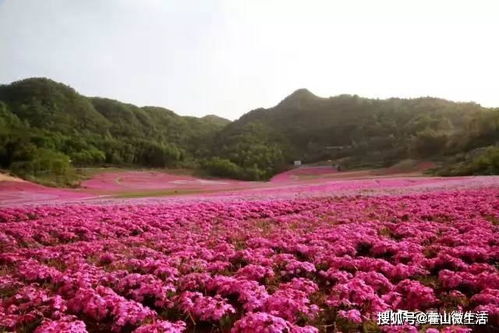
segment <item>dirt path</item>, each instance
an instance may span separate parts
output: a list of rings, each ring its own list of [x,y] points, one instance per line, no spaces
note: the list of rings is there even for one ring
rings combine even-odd
[[[0,173],[0,182],[4,181],[17,182],[24,182],[23,180],[3,173]]]

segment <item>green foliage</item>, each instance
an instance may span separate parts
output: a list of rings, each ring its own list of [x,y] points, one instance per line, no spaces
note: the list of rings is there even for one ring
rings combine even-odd
[[[106,159],[105,153],[99,150],[94,147],[88,149],[84,149],[71,153],[70,156],[71,160],[74,165],[79,166],[99,165],[105,162],[105,157]]]
[[[230,121],[214,116],[200,118],[179,116],[167,109],[155,107],[139,107],[104,98],[88,98],[80,95],[68,86],[43,78],[32,78],[0,86],[0,167],[14,170],[16,174],[26,178],[41,177],[52,172],[57,176],[67,165],[80,167],[107,164],[150,167],[195,166],[198,160],[210,157],[215,135]],[[40,152],[47,152],[47,159],[41,159]]]
[[[499,146],[492,146],[488,147],[480,148],[466,154],[461,154],[447,162],[444,166],[436,169],[435,172],[437,175],[446,176],[480,175],[492,175],[499,174]]]
[[[444,132],[439,132],[430,128],[426,128],[416,133],[411,139],[411,141],[409,144],[410,155],[416,158],[426,158],[441,154],[447,143],[447,136]]]
[[[203,162],[202,165],[203,169],[213,176],[219,177],[230,178],[242,178],[243,176],[242,169],[237,165],[229,160],[216,157],[210,159]]]
[[[386,167],[405,159],[442,159],[480,147],[496,144],[499,140],[499,110],[483,108],[474,103],[457,103],[435,98],[398,99],[378,100],[362,98],[357,96],[345,95],[328,98],[320,98],[303,89],[292,94],[276,106],[269,109],[259,109],[249,112],[236,121],[225,127],[220,134],[217,147],[228,147],[224,149],[215,149],[217,156],[228,159],[244,168],[253,164],[244,160],[244,156],[256,156],[256,167],[267,175],[280,169],[282,163],[289,165],[294,160],[301,160],[306,163],[328,160],[342,160],[347,167]]]
[[[110,125],[108,121],[94,109],[89,99],[82,96],[68,86],[47,79],[37,78],[32,78],[15,82],[9,85],[4,85],[0,86],[0,100],[4,101],[9,107],[10,111],[30,127],[41,128],[69,134],[81,131],[105,132]]]
[[[236,131],[217,137],[216,142],[215,154],[233,163],[242,169],[237,178],[253,180],[264,180],[269,178],[281,169],[285,163],[284,158],[284,147],[281,143],[281,138],[269,128],[258,122],[251,122]]]
[[[37,180],[45,183],[47,179],[55,180],[55,182],[67,185],[71,185],[72,179],[74,179],[74,171],[71,165],[69,157],[59,152],[43,148],[37,148],[32,145],[27,145],[24,150],[20,151],[16,161],[11,164],[10,169],[12,173],[20,177],[32,180]]]
[[[147,141],[138,141],[135,147],[137,151],[136,160],[137,164],[144,163],[149,166],[155,167],[159,167],[174,166],[178,160],[179,161],[181,157],[181,153],[179,149],[175,146],[166,144],[161,144]]]
[[[234,122],[212,115],[201,118],[179,116],[169,110],[158,107],[140,107],[109,99],[84,97],[68,86],[47,79],[32,78],[0,86],[0,167],[12,170],[23,177],[47,177],[52,173],[58,177],[58,182],[68,183],[74,166],[83,167],[104,165],[155,167],[201,167],[207,172],[215,176],[254,180],[268,179],[291,164],[293,160],[301,160],[306,163],[328,160],[344,161],[343,167],[374,167],[389,166],[407,158],[450,160],[440,172],[444,174],[486,174],[497,173],[495,148],[478,149],[499,144],[499,109],[487,109],[473,103],[457,103],[435,98],[399,99],[378,100],[345,95],[328,98],[320,98],[303,89],[296,91],[273,108],[253,110]]]

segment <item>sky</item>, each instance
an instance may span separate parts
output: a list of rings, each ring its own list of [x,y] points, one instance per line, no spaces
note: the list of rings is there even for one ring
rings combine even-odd
[[[141,106],[148,105],[163,106],[183,115],[201,116],[215,114],[232,120],[255,108],[273,106],[297,89],[306,88],[322,98],[346,93],[375,98],[433,96],[458,101],[473,101],[486,106],[499,106],[499,1],[493,0],[168,0],[0,0],[0,83],[4,84],[27,77],[46,77],[70,85],[83,95],[108,97]]]

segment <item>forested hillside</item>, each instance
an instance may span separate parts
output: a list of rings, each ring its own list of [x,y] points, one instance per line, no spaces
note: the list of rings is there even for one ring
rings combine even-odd
[[[139,107],[104,98],[86,98],[68,86],[47,79],[32,78],[0,86],[0,167],[10,169],[14,174],[36,180],[43,180],[45,176],[56,179],[59,183],[71,180],[72,166],[96,166],[105,164],[123,166],[167,167],[180,166],[195,166],[198,160],[209,156],[214,135],[230,121],[214,116],[200,118],[180,116],[169,110],[157,107]]]
[[[377,167],[388,166],[406,158],[444,160],[444,167],[438,172],[445,174],[499,173],[499,152],[496,146],[499,141],[499,109],[488,109],[473,103],[457,103],[435,98],[400,99],[396,98],[384,100],[362,98],[357,96],[345,95],[327,98],[319,98],[305,89],[299,89],[273,108],[253,110],[227,126],[216,137],[215,154],[220,157],[211,163],[228,174],[239,174],[244,178],[266,178],[293,160],[301,160],[307,163],[325,160],[336,160],[348,167]]]
[[[348,95],[320,99],[305,89],[297,90],[273,108],[253,110],[234,122],[212,115],[201,118],[179,116],[172,111],[158,107],[139,107],[110,99],[85,97],[66,85],[42,78],[32,78],[0,86],[0,167],[22,177],[38,181],[49,178],[60,184],[72,182],[73,167],[106,165],[123,166],[202,168],[211,175],[256,180],[267,179],[297,159],[306,163],[327,160],[337,161],[347,168],[388,166],[406,158],[442,161],[444,166],[438,172],[445,175],[476,174],[491,174],[499,172],[499,109],[489,109],[473,103],[457,103],[435,98],[397,99],[377,100]]]

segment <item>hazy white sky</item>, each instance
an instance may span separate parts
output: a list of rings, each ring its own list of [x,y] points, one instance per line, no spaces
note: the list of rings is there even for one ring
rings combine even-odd
[[[0,83],[6,83],[27,77],[42,76],[69,84],[84,95],[108,97],[140,105],[155,105],[167,107],[180,114],[200,116],[213,113],[233,120],[253,108],[273,106],[296,89],[304,87],[321,97],[347,93],[370,97],[402,97],[435,96],[460,101],[475,101],[486,106],[499,106],[499,1],[491,0],[247,0],[0,0]]]

